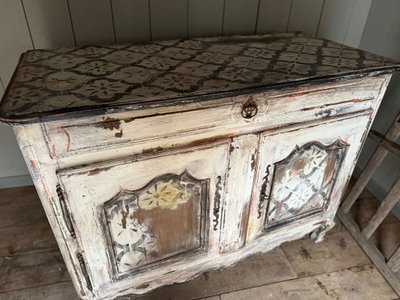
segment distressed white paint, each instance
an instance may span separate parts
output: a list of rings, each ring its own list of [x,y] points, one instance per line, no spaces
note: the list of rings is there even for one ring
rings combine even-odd
[[[217,177],[224,178],[227,166],[228,142],[219,146],[204,150],[188,149],[188,153],[182,152],[176,154],[129,162],[120,161],[96,164],[88,168],[79,168],[71,170],[61,170],[59,175],[64,187],[64,191],[68,198],[67,200],[76,226],[79,230],[79,239],[89,267],[89,271],[93,286],[98,290],[100,296],[103,290],[113,283],[109,268],[109,258],[106,249],[107,243],[100,223],[99,210],[105,202],[122,190],[133,190],[140,189],[157,176],[164,174],[181,174],[185,172],[198,179],[209,179],[209,217],[213,218],[214,197]],[[218,231],[214,231],[211,225],[207,229],[209,233],[209,248],[203,253],[198,256],[216,255],[219,244],[219,238]],[[162,273],[167,271],[164,269],[173,267],[174,262],[164,267],[160,267],[158,271]],[[99,168],[106,168],[104,172],[99,172],[96,176],[89,173]],[[121,284],[129,284],[130,278],[121,280]]]
[[[222,226],[221,225],[222,237],[220,249],[221,253],[231,252],[240,248],[244,245],[246,235],[247,219],[250,203],[251,190],[254,178],[254,173],[253,169],[257,163],[258,146],[259,136],[254,134],[234,138],[230,144],[229,169],[227,175],[227,188],[225,198],[223,199]]]
[[[318,13],[324,0],[305,1],[301,0],[266,0],[254,1],[223,1],[179,0],[171,2],[152,0],[111,0],[92,1],[60,0],[25,0],[21,1],[3,0],[0,4],[0,37],[4,42],[0,44],[0,76],[5,86],[7,85],[21,53],[29,48],[58,47],[99,42],[104,43],[144,41],[150,39],[163,39],[174,37],[222,35],[223,24],[226,32],[268,32],[286,31],[290,23],[289,30],[304,30],[311,33],[317,29],[319,18],[323,24],[323,37],[338,36],[345,36],[344,43],[354,46],[358,46],[369,11],[371,0],[355,0],[355,5],[351,13],[350,22],[347,27],[342,24],[341,6],[348,7],[348,1],[341,1],[334,5],[335,13],[330,12],[321,17]],[[372,12],[377,5],[388,9],[374,18],[375,14],[371,15],[367,22],[366,33],[374,31],[375,37],[368,43],[363,41],[366,50],[373,50],[377,47],[383,47],[389,29],[396,27],[394,17],[397,10],[393,8],[397,0],[375,1],[373,3]],[[15,143],[6,149],[2,149],[11,165],[21,165],[21,160]],[[0,177],[13,177],[13,170],[0,163]],[[312,15],[304,13],[303,2],[311,9]],[[27,176],[27,170],[22,167],[21,172]],[[384,40],[379,42],[376,37]],[[346,10],[345,15],[351,12]]]
[[[91,125],[103,121],[106,116],[15,126],[15,132],[19,143],[74,283],[82,298],[89,299],[111,299],[119,295],[130,293],[142,294],[162,285],[185,281],[207,270],[232,264],[245,257],[254,253],[267,251],[286,241],[298,238],[314,230],[316,239],[322,236],[327,228],[331,225],[342,193],[353,168],[358,153],[391,75],[383,75],[323,85],[319,85],[251,95],[261,108],[256,117],[245,121],[240,116],[241,104],[247,100],[248,96],[219,99],[201,104],[194,104],[107,115],[107,117],[121,120],[142,116],[131,122],[119,122],[128,138],[123,144],[112,130]],[[209,197],[208,215],[205,229],[208,233],[208,246],[202,252],[141,271],[140,276],[127,277],[113,281],[108,254],[105,250],[107,243],[99,222],[99,208],[122,189],[136,190],[144,186],[155,177],[167,173],[180,174],[185,171],[199,179],[209,179]],[[297,220],[261,235],[264,217],[258,218],[258,199],[266,165],[282,160],[298,145],[314,141],[329,144],[341,138],[350,145],[338,174],[328,209],[321,213]],[[70,234],[56,189],[57,183],[61,183],[69,211],[73,218],[76,239]],[[94,293],[89,291],[76,254],[82,252]],[[93,133],[99,141],[85,142],[85,132],[88,139]],[[166,123],[175,122],[169,131],[163,131]],[[327,106],[330,110],[331,118],[325,113]],[[197,124],[214,125],[206,128]],[[156,139],[152,138],[156,131],[159,135]],[[186,134],[181,133],[185,128],[189,130]],[[70,133],[66,139],[65,129]]]
[[[105,122],[103,117],[86,118],[73,120],[67,124],[61,121],[49,122],[43,125],[47,135],[49,150],[52,156],[60,158],[60,165],[65,166],[77,163],[76,158],[77,153],[87,161],[95,161],[99,147],[103,158],[107,149],[111,150],[113,156],[124,155],[124,146],[129,147],[130,153],[140,153],[144,150],[159,147],[170,147],[178,143],[189,142],[194,138],[203,139],[218,135],[235,135],[249,133],[294,123],[317,120],[327,116],[326,105],[331,109],[330,114],[338,116],[370,108],[373,104],[373,99],[377,97],[384,82],[372,77],[325,85],[317,85],[304,88],[301,92],[295,91],[273,91],[251,95],[258,103],[258,113],[251,123],[241,117],[241,104],[248,99],[249,95],[241,96],[199,104],[182,105],[182,107],[144,110],[122,114],[115,114],[114,118],[121,121],[118,129],[105,129],[100,126]],[[156,111],[159,115],[141,118],[146,115],[153,115]],[[122,131],[122,137],[114,136]],[[200,124],[199,119],[205,120]],[[204,110],[195,110],[202,107]]]
[[[296,148],[296,146],[300,147],[307,143],[316,141],[326,146],[330,145],[338,140],[342,140],[349,145],[348,149],[339,171],[335,185],[330,198],[330,203],[328,209],[322,213],[327,220],[334,220],[329,214],[334,213],[335,208],[340,200],[344,187],[343,185],[348,182],[350,171],[354,165],[357,153],[363,141],[364,135],[368,127],[371,117],[371,111],[359,117],[345,118],[339,121],[334,121],[305,128],[290,130],[273,134],[266,133],[262,135],[260,143],[260,153],[255,186],[254,186],[248,230],[248,240],[253,241],[260,235],[264,234],[264,224],[266,209],[268,201],[263,202],[261,211],[259,200],[261,191],[265,178],[267,167],[270,166],[269,170],[268,185],[266,190],[266,194],[270,195],[271,184],[273,186],[273,178],[274,164],[281,161],[289,156]],[[289,202],[289,207],[292,207]]]

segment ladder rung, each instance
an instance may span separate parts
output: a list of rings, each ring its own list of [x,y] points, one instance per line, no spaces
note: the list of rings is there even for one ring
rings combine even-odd
[[[385,218],[390,212],[400,198],[400,177],[392,188],[389,193],[382,202],[378,209],[369,222],[362,231],[362,234],[368,238],[370,238],[375,231]]]
[[[378,143],[378,144],[386,149],[399,158],[400,158],[400,145],[388,139],[383,135],[373,130],[369,133],[369,137]]]
[[[400,246],[393,254],[389,260],[388,259],[387,265],[395,272],[399,271],[400,269]]]

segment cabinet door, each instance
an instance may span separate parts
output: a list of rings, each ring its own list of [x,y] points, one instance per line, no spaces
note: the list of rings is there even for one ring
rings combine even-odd
[[[293,229],[306,222],[308,217],[312,218],[318,216],[320,221],[333,219],[342,194],[355,164],[356,159],[370,121],[370,114],[351,118],[332,120],[330,122],[273,133],[261,134],[256,182],[253,190],[250,216],[247,237],[247,241],[252,241],[257,237],[284,226],[293,225]]]
[[[119,288],[131,287],[141,284],[139,277],[125,278],[144,270],[157,270],[157,275],[172,269],[174,264],[182,264],[183,259],[190,257],[190,261],[195,261],[197,257],[211,256],[218,253],[219,233],[211,224],[219,215],[214,215],[215,207],[221,205],[217,202],[223,197],[225,172],[227,168],[229,144],[219,144],[212,147],[192,150],[163,156],[147,158],[138,160],[134,158],[102,163],[84,167],[67,169],[58,172],[64,196],[64,215],[70,219],[70,229],[76,236],[83,259],[86,263],[85,270],[95,292],[108,286],[121,284]],[[168,283],[167,276],[162,276]]]

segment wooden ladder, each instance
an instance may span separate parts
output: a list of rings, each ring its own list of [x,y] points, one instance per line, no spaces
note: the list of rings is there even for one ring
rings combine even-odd
[[[387,261],[384,256],[374,243],[369,240],[375,231],[396,204],[400,199],[400,177],[396,182],[375,213],[364,228],[359,228],[358,224],[348,215],[349,211],[359,196],[373,176],[380,165],[389,152],[393,154],[400,159],[400,145],[395,142],[400,135],[400,112],[385,136],[373,130],[367,136],[378,143],[378,147],[370,159],[353,187],[339,209],[338,214],[339,218],[357,241],[362,248],[389,283],[398,295],[400,295],[400,277],[396,274],[400,269],[400,247],[396,250]]]

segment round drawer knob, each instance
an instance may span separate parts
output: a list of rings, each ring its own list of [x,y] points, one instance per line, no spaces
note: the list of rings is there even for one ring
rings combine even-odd
[[[257,114],[258,110],[257,103],[254,101],[250,100],[243,104],[241,114],[243,118],[248,119],[252,118]]]

